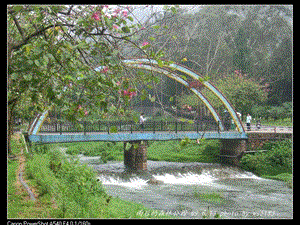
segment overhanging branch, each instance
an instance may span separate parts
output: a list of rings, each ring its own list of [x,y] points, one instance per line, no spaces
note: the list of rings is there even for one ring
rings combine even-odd
[[[55,25],[50,25],[41,29],[38,30],[25,38],[17,44],[13,44],[12,47],[13,50],[17,50],[21,47],[29,42],[29,40],[30,40],[35,37],[41,35],[47,30],[54,27],[64,27],[62,26],[72,27],[76,25],[68,24],[53,24]]]

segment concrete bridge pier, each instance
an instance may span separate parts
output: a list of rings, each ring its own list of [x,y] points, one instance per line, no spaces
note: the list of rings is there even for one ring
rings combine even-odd
[[[132,141],[128,142],[124,142],[124,163],[126,170],[133,171],[146,171],[147,169],[147,141]]]
[[[220,161],[221,163],[235,166],[238,166],[241,158],[246,150],[247,146],[246,140],[236,139],[222,139],[221,142],[220,157]]]

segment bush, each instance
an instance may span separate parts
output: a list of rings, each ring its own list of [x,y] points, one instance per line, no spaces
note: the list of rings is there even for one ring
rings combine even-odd
[[[292,173],[292,142],[290,139],[288,140],[279,141],[275,142],[271,142],[264,145],[263,148],[269,151],[265,152],[257,153],[253,154],[248,154],[242,157],[241,162],[243,169],[251,171],[255,173],[260,176],[274,176],[283,173]]]
[[[44,154],[48,152],[49,150],[49,146],[45,144],[44,145],[38,144],[33,144],[31,148],[32,152],[39,154]]]

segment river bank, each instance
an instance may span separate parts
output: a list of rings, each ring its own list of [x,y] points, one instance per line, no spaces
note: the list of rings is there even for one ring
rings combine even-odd
[[[244,170],[253,172],[254,174],[265,178],[281,180],[288,183],[289,186],[292,187],[292,140],[282,140],[284,141],[271,142],[263,146],[263,149],[269,151],[243,155],[241,162],[241,166]],[[219,162],[218,154],[219,156],[220,142],[217,140],[201,140],[197,142],[196,140],[190,140],[186,143],[183,141],[164,141],[148,142],[148,160],[158,161],[179,162],[192,162],[215,163]],[[116,143],[93,142],[89,143],[76,143],[60,144],[59,146],[66,148],[66,154],[76,155],[81,154],[85,156],[101,156],[95,161],[100,163],[110,161],[123,161],[123,143]]]
[[[73,160],[67,160],[66,156],[59,151],[46,151],[46,149],[51,147],[40,146],[35,149],[36,151],[33,155],[27,154],[21,156],[26,157],[24,178],[29,187],[34,191],[37,201],[30,201],[28,194],[21,186],[17,185],[18,179],[17,173],[19,165],[18,159],[21,155],[21,148],[25,148],[16,134],[12,140],[12,153],[16,156],[8,160],[7,167],[8,174],[7,179],[7,218],[170,218],[170,215],[158,215],[151,212],[154,211],[138,203],[128,201],[108,195],[102,185],[97,179],[97,174],[89,167]],[[147,212],[145,215],[139,212]]]
[[[122,143],[80,143],[32,146],[35,153],[33,156],[27,155],[28,159],[25,176],[30,186],[36,190],[39,203],[34,203],[17,195],[14,186],[14,181],[8,182],[9,190],[9,198],[8,205],[21,201],[18,207],[13,206],[14,210],[8,210],[8,214],[15,218],[25,217],[36,218],[79,218],[162,218],[177,217],[176,213],[180,212],[180,216],[190,212],[189,218],[195,217],[200,218],[207,217],[209,211],[210,217],[219,217],[220,213],[207,210],[208,206],[216,209],[220,205],[233,201],[240,205],[239,198],[240,194],[233,194],[231,188],[224,190],[213,188],[205,189],[203,182],[213,182],[209,184],[223,187],[234,184],[239,191],[233,193],[245,193],[244,196],[258,195],[254,189],[251,195],[246,192],[250,190],[239,187],[241,181],[256,188],[261,186],[265,190],[265,194],[259,198],[268,198],[279,199],[283,197],[273,196],[273,185],[281,187],[289,196],[292,191],[287,191],[282,182],[263,180],[253,174],[241,171],[237,173],[230,169],[229,179],[219,179],[213,169],[206,172],[190,169],[193,163],[205,162],[204,168],[208,163],[217,166],[217,158],[220,142],[212,140],[206,140],[199,143],[192,141],[183,145],[181,141],[150,142],[148,148],[149,170],[159,179],[163,180],[165,184],[160,186],[145,185],[148,179],[131,176],[128,181],[108,176],[101,176],[101,172],[107,166],[116,168],[123,171],[124,163],[103,164],[109,160],[123,161],[123,148]],[[278,173],[272,171],[272,167],[277,168],[275,161],[269,168],[269,173],[262,176],[274,176],[269,178],[287,179],[280,172],[291,174],[291,169],[283,170],[290,161],[285,160],[291,156],[280,151],[280,155],[270,144],[270,151],[268,157],[262,158],[266,161],[279,157],[280,169],[275,169]],[[183,202],[173,208],[158,208],[153,205],[162,191],[169,194],[161,198],[176,202]],[[67,154],[75,155],[81,154],[81,163],[65,160],[63,156],[54,149],[64,149]],[[243,165],[247,165],[247,169],[257,173],[261,170],[255,170],[257,164],[250,164],[254,156],[259,160],[263,160],[256,154],[246,156],[246,160],[242,161]],[[191,208],[183,205],[191,199],[205,205],[205,208],[197,206]],[[8,162],[9,180],[13,180],[13,171],[16,166],[14,160]],[[177,161],[181,171],[170,172],[170,168],[174,166]],[[177,188],[180,192],[170,199],[170,194]],[[239,217],[247,212],[251,214],[247,209],[238,212]],[[91,165],[102,166],[102,169],[91,169]],[[220,218],[234,218],[226,215],[225,210]],[[146,196],[144,190],[149,194],[149,199],[145,200],[142,196]],[[291,145],[285,144],[285,150],[289,149]],[[86,160],[90,166],[81,165]],[[168,162],[171,167],[164,171]],[[145,189],[135,189],[136,185]],[[261,215],[262,210],[254,212]],[[99,177],[99,170],[101,183],[97,181]],[[130,197],[124,198],[126,192]],[[20,143],[14,147],[20,148]],[[165,172],[157,173],[159,169]],[[281,213],[281,218],[287,215]],[[283,146],[277,146],[281,150]],[[85,156],[95,156],[90,158]],[[19,201],[9,201],[14,199]]]

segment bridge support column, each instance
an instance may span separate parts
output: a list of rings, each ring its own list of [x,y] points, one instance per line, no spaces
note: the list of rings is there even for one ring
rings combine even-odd
[[[146,171],[147,169],[147,142],[145,141],[133,141],[131,142],[124,142],[124,164],[126,169],[130,171]]]
[[[223,139],[221,140],[220,159],[221,163],[227,164],[235,166],[238,166],[239,164],[240,159],[243,155],[243,154],[246,150],[247,146],[246,144],[246,140],[228,139]]]

